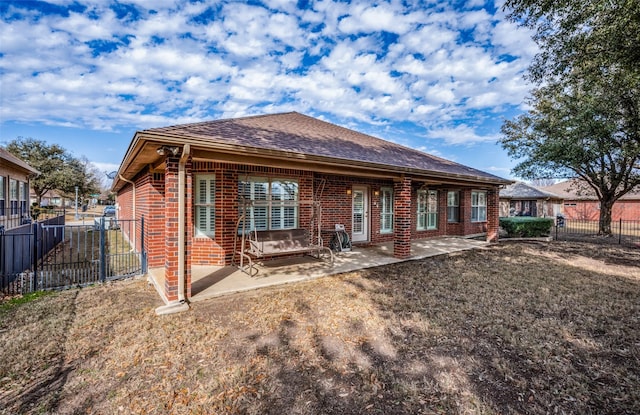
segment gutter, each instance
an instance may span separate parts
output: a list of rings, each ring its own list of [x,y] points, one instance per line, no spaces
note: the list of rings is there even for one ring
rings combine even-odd
[[[185,165],[191,151],[190,144],[185,144],[178,165],[178,300],[157,308],[155,311],[157,315],[171,314],[188,310],[189,306],[186,300],[185,295],[185,242],[186,200],[185,196],[186,190],[186,182]]]

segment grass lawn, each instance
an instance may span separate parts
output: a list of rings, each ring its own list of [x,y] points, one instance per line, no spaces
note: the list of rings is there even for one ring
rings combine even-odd
[[[141,280],[128,281],[54,294],[0,307],[0,413],[197,414],[549,414],[640,414],[640,249],[575,242],[501,243],[489,248],[394,265],[198,303],[187,313],[157,317],[152,310],[161,304],[156,293]]]

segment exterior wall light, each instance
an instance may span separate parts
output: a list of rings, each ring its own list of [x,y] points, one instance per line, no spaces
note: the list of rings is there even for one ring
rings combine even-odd
[[[176,146],[175,147],[171,146],[165,146],[163,145],[156,150],[158,154],[162,156],[167,155],[171,155],[176,156],[179,152],[180,148]]]
[[[349,195],[353,194],[352,193],[352,189],[351,188],[347,188],[346,190],[346,194]]]

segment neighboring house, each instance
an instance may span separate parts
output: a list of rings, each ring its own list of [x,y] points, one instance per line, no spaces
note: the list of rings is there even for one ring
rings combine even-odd
[[[0,225],[6,230],[19,226],[29,219],[29,199],[30,177],[39,174],[37,170],[4,149],[0,146]]]
[[[393,242],[393,255],[399,258],[410,257],[412,239],[449,235],[485,235],[489,241],[496,241],[498,232],[498,187],[512,182],[481,171],[295,112],[221,120],[145,130],[136,133],[124,157],[113,185],[121,218],[145,218],[144,244],[147,254],[149,268],[164,268],[164,299],[174,303],[184,294],[187,300],[191,294],[191,265],[230,265],[236,248],[243,209],[246,229],[278,229],[309,228],[315,217],[307,205],[315,200],[321,207],[321,229],[331,231],[338,224],[343,224],[354,244]],[[178,293],[179,281],[184,281],[183,292]],[[330,233],[323,238],[326,246]]]
[[[56,207],[63,208],[63,201],[67,207],[71,205],[70,200],[65,198],[56,191],[51,190],[46,192],[41,199],[40,206],[45,207]],[[30,195],[30,199],[32,204],[37,203],[37,195],[32,191]]]
[[[541,189],[560,195],[564,200],[563,213],[567,219],[588,220],[595,221],[599,220],[600,205],[594,191],[584,182],[577,180],[568,180]],[[626,194],[615,203],[612,209],[612,221],[627,220],[640,220],[640,188]]]
[[[517,182],[507,186],[499,191],[500,206],[500,217],[519,216],[546,217],[555,217],[562,213],[562,205],[563,201],[561,197],[553,193],[539,189],[535,187],[522,182]]]

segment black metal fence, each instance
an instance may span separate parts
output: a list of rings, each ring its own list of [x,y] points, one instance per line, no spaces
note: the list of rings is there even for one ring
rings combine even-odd
[[[21,294],[41,290],[60,289],[93,284],[140,274],[146,272],[146,255],[144,249],[144,220],[119,220],[109,217],[98,217],[92,224],[78,225],[64,225],[64,217],[60,217],[57,221],[53,219],[35,223],[17,230],[0,234],[0,297]]]
[[[557,221],[554,232],[554,236],[556,240],[583,240],[587,238],[592,240],[598,237],[599,225],[598,221],[570,219],[563,219]],[[612,232],[611,237],[606,239],[608,242],[626,245],[640,245],[640,220],[619,220],[611,222],[611,228]],[[605,239],[599,237],[599,242]]]
[[[7,229],[15,229],[15,228],[30,224],[32,221],[29,215],[29,210],[19,207],[3,206],[5,207],[0,207],[0,227]]]

